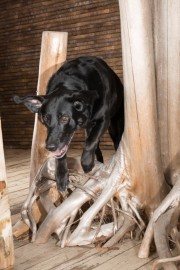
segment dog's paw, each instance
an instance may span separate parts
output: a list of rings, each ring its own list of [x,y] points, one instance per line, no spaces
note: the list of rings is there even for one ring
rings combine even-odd
[[[69,182],[69,178],[66,174],[66,176],[62,176],[58,175],[58,178],[56,180],[57,189],[61,192],[64,192],[68,186]]]
[[[82,167],[85,173],[87,173],[91,171],[93,169],[94,165],[94,155],[89,153],[89,152],[84,151],[82,155],[81,162]]]

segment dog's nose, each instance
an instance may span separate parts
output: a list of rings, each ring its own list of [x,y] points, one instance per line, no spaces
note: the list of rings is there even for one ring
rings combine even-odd
[[[53,144],[49,145],[47,145],[46,148],[47,150],[52,152],[56,151],[57,147]]]

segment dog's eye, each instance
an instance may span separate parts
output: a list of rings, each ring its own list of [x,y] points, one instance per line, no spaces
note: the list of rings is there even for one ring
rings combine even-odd
[[[49,115],[45,115],[42,117],[45,124],[49,125],[51,121],[51,116]]]
[[[82,111],[83,109],[83,104],[79,101],[75,101],[74,104],[75,109],[78,111]]]
[[[60,123],[66,124],[66,122],[67,124],[69,120],[69,116],[68,115],[64,115],[60,117]]]

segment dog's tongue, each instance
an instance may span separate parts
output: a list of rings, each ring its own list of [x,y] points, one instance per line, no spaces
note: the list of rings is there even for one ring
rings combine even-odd
[[[53,156],[61,156],[65,151],[66,153],[67,148],[67,145],[65,145],[65,146],[57,151],[53,152],[52,153]]]

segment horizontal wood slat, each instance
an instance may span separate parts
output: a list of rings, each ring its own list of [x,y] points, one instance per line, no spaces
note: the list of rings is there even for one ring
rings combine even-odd
[[[17,1],[11,0],[7,1],[1,0],[0,5],[1,12],[0,17],[0,109],[2,117],[2,125],[4,141],[4,146],[14,148],[27,148],[31,147],[32,136],[34,121],[34,115],[29,112],[25,107],[19,105],[15,105],[12,100],[12,96],[17,94],[22,96],[36,93],[40,53],[41,39],[43,31],[68,31],[68,49],[67,60],[73,59],[81,55],[93,55],[101,57],[116,71],[118,75],[122,78],[122,61],[120,37],[120,29],[118,0],[82,0],[78,1],[70,0],[54,0],[50,1],[46,0],[28,1],[21,0]],[[74,148],[83,147],[84,143],[84,131],[82,130],[77,132],[70,147]],[[101,140],[102,149],[112,149],[112,141],[106,132]]]

